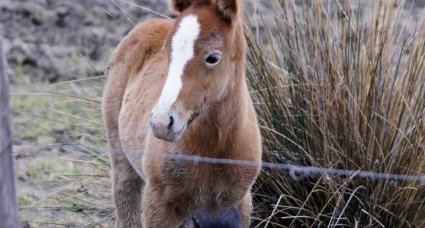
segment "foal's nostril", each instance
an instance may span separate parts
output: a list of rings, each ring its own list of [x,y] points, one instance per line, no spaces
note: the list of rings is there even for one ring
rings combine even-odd
[[[174,119],[171,115],[170,117],[169,126],[168,124],[167,128],[169,131],[172,127],[174,123]]]
[[[161,112],[157,112],[152,115],[150,123],[151,128],[152,132],[156,138],[165,140],[170,142],[174,142],[179,139],[182,134],[186,128],[187,122],[179,113],[171,111],[165,111]]]

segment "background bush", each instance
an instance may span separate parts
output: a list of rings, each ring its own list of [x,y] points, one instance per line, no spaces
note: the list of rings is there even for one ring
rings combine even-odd
[[[386,173],[419,175],[424,173],[425,155],[425,87],[425,24],[402,24],[401,13],[404,2],[374,1],[371,17],[363,17],[360,10],[356,12],[337,4],[330,8],[318,0],[297,6],[291,1],[280,1],[274,25],[264,21],[265,39],[259,39],[248,29],[250,52],[248,58],[249,80],[260,118],[266,150],[264,160],[276,163],[291,163],[311,166],[370,171]],[[423,227],[425,223],[425,182],[364,179],[357,178],[355,172],[352,176],[339,177],[326,175],[308,176],[295,180],[282,171],[265,169],[256,185],[255,209],[260,228],[270,221],[270,226],[283,227],[351,226],[362,227]]]

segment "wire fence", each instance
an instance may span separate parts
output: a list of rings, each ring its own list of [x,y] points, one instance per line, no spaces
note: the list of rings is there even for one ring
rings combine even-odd
[[[348,169],[326,168],[324,167],[299,165],[287,163],[282,163],[260,162],[243,160],[207,157],[195,155],[187,155],[180,151],[176,151],[168,153],[145,153],[141,150],[139,151],[132,151],[139,153],[139,156],[160,157],[160,158],[171,159],[177,162],[178,161],[190,162],[196,165],[203,163],[212,164],[254,167],[259,167],[273,169],[287,172],[292,179],[296,181],[300,181],[307,177],[313,177],[321,175],[326,175],[330,177],[334,176],[350,178],[359,178],[368,179],[374,181],[379,180],[406,181],[417,182],[422,185],[425,185],[425,175],[410,175],[402,174],[384,173],[371,171]],[[73,150],[82,152],[93,151],[100,153],[108,153],[112,152],[115,156],[120,155],[125,156],[122,150],[115,150],[111,151],[105,148],[96,148],[79,144],[51,144],[49,145],[38,145],[42,147],[57,146],[64,146],[68,150]]]

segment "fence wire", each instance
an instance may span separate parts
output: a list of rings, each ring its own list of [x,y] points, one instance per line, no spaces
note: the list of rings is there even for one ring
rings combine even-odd
[[[425,185],[425,175],[410,175],[402,174],[384,173],[361,170],[345,169],[327,168],[315,166],[310,166],[298,165],[287,163],[256,162],[254,161],[208,157],[193,155],[187,155],[180,151],[178,151],[167,153],[145,153],[142,151],[133,151],[138,153],[142,156],[160,157],[177,161],[191,162],[195,165],[202,163],[227,165],[259,167],[273,169],[288,172],[291,178],[296,181],[300,181],[307,177],[314,177],[320,175],[326,175],[330,177],[334,176],[350,178],[359,178],[368,179],[373,181],[380,180],[405,181],[417,182],[422,185]],[[82,152],[93,151],[100,153],[112,152],[115,156],[120,155],[125,156],[122,150],[112,150],[95,148],[78,144],[71,145],[55,144],[51,145],[60,145],[68,147],[67,149],[74,150]],[[47,145],[39,145],[45,147]]]

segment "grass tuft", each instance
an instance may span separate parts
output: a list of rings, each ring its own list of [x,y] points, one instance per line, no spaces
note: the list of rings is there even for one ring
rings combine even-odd
[[[296,4],[292,1],[276,1],[275,22],[263,21],[264,36],[260,37],[247,28],[249,52],[248,59],[248,70],[249,80],[263,132],[265,149],[264,161],[344,169],[363,170],[386,173],[418,175],[425,174],[425,117],[425,26],[421,24],[401,23],[409,19],[402,19],[403,1],[375,1],[357,11],[344,8],[339,4],[326,5],[321,1],[315,0]],[[286,173],[275,170],[264,170],[256,185],[255,192],[255,214],[258,228],[266,224],[270,227],[304,226],[309,227],[326,226],[389,227],[423,227],[425,223],[425,183],[403,181],[360,179],[354,176],[338,177],[325,175],[294,180]],[[368,18],[360,14],[367,10],[371,11]]]

